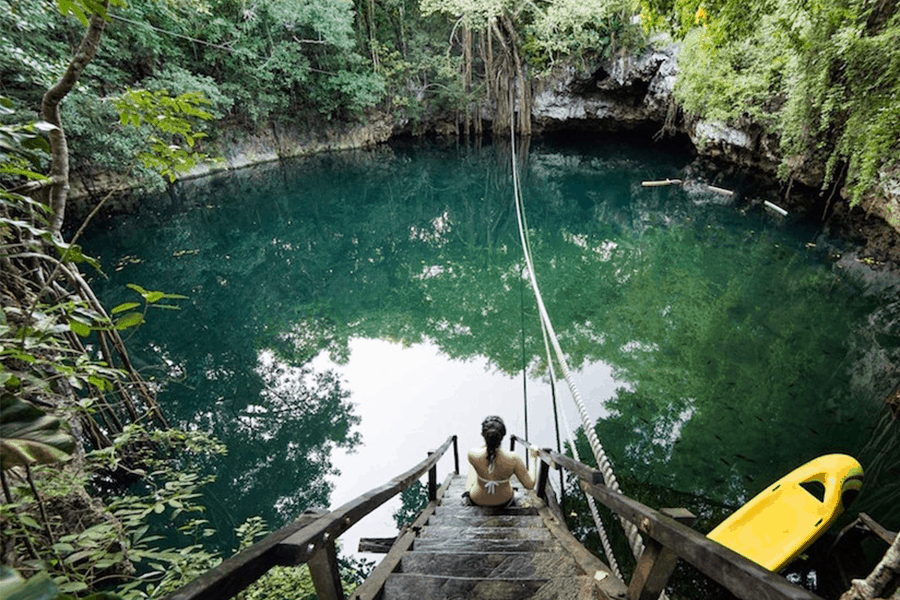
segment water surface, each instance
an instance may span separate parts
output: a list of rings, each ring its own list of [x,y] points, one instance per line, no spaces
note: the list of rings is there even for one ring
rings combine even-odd
[[[134,299],[126,283],[188,296],[178,312],[156,312],[128,343],[146,374],[167,382],[160,399],[172,422],[212,432],[229,446],[229,455],[217,461],[209,519],[224,532],[259,513],[275,528],[309,507],[341,503],[405,470],[451,434],[460,434],[462,450],[478,442],[478,425],[485,414],[502,414],[511,432],[524,433],[524,394],[528,399],[529,438],[543,446],[556,445],[542,338],[533,297],[524,279],[512,196],[508,147],[397,144],[267,165],[179,185],[169,195],[146,200],[137,214],[115,218],[84,245],[103,261],[110,280],[98,283],[109,306]],[[841,245],[823,237],[816,227],[765,213],[756,190],[739,181],[721,181],[741,192],[734,199],[706,191],[702,185],[646,188],[641,180],[690,177],[687,155],[673,150],[592,139],[579,145],[536,142],[521,153],[524,196],[538,280],[561,343],[624,488],[640,497],[648,485],[724,506],[736,506],[788,471],[820,454],[839,451],[859,457],[869,472],[859,507],[897,529],[897,463],[886,449],[895,447],[896,430],[886,425],[884,404],[900,345],[897,301],[834,264]],[[576,428],[576,413],[564,386],[557,386],[561,409]],[[373,529],[391,527],[386,513]]]

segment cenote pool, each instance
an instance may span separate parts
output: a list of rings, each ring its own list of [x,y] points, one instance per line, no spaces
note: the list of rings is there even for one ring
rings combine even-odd
[[[527,395],[529,437],[542,446],[556,445],[541,335],[534,299],[524,279],[510,179],[509,147],[401,143],[266,165],[180,184],[167,195],[144,200],[136,213],[112,218],[91,232],[84,246],[101,260],[109,279],[94,280],[109,307],[136,298],[126,283],[186,296],[178,311],[153,311],[128,342],[137,367],[164,385],[159,399],[172,422],[214,433],[230,451],[209,466],[217,476],[207,498],[211,525],[226,533],[254,514],[276,528],[309,507],[338,505],[404,471],[453,433],[463,449],[478,443],[479,424],[486,414],[502,414],[510,432],[525,434],[523,395]],[[895,295],[869,285],[836,258],[843,248],[813,226],[768,214],[754,190],[741,181],[720,181],[739,190],[738,201],[694,186],[644,188],[641,180],[690,177],[689,157],[678,151],[598,139],[572,143],[537,141],[521,152],[523,191],[538,280],[568,361],[625,491],[653,505],[653,493],[672,492],[685,505],[736,506],[794,467],[824,453],[843,452],[858,457],[867,471],[865,488],[855,506],[896,530],[900,524],[898,435],[883,401],[897,381],[900,305]],[[392,522],[389,509],[360,530],[362,535],[390,537]],[[579,423],[565,386],[558,386],[560,404],[573,428]]]

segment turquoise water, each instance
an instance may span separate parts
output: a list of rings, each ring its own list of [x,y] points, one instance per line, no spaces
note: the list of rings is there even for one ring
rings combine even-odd
[[[257,513],[275,528],[308,507],[343,502],[405,470],[451,434],[460,434],[463,447],[476,444],[478,423],[489,412],[505,416],[511,432],[524,433],[523,389],[528,394],[529,438],[546,447],[555,445],[542,339],[533,296],[524,281],[510,182],[509,148],[409,143],[287,161],[181,184],[168,195],[146,199],[135,214],[116,217],[90,234],[84,246],[101,260],[110,279],[94,281],[109,306],[134,299],[127,283],[187,296],[178,312],[155,311],[128,342],[142,372],[165,384],[159,400],[173,422],[212,432],[228,445],[229,454],[210,465],[219,478],[209,491],[210,522],[224,532]],[[646,188],[641,180],[695,177],[684,152],[599,139],[575,143],[535,142],[521,154],[525,203],[538,280],[558,336],[624,487],[640,497],[650,487],[676,492],[686,502],[736,506],[788,471],[822,453],[845,452],[873,465],[857,506],[892,527],[898,526],[896,430],[885,424],[882,403],[900,344],[897,301],[836,260],[845,248],[821,235],[816,226],[774,216],[761,207],[762,194],[745,181],[724,179],[717,184],[739,190],[735,199],[706,191],[703,185]],[[561,405],[573,427],[579,424],[564,386],[558,386]]]

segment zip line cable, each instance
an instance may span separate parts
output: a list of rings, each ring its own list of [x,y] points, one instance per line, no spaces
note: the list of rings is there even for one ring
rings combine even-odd
[[[542,298],[536,279],[524,221],[524,209],[519,186],[517,170],[517,161],[515,149],[515,132],[512,112],[511,110],[512,170],[513,182],[517,219],[524,257],[543,326],[545,326],[563,375],[580,415],[584,430],[606,485],[615,492],[622,493],[610,462],[597,437],[580,394],[571,376],[570,369],[560,346]],[[636,526],[620,516],[621,522],[636,560],[643,553],[644,545]]]
[[[528,416],[527,389],[527,371],[525,341],[525,325],[524,302],[525,293],[524,292],[524,283],[520,276],[521,332],[522,372],[523,394],[524,420],[525,439],[529,439]],[[529,468],[529,457],[526,452],[526,468]]]

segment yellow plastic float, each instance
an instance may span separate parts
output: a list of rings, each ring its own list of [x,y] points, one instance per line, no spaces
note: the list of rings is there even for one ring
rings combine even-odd
[[[844,454],[831,454],[814,459],[781,478],[744,505],[709,533],[708,537],[737,552],[772,571],[778,571],[815,541],[843,511],[862,489],[863,469],[857,460]]]

